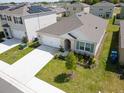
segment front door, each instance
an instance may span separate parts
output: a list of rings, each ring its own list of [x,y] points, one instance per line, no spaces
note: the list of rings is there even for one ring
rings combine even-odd
[[[8,29],[4,29],[6,39],[7,38],[9,38],[9,34],[7,30]]]
[[[68,39],[67,38],[64,42],[65,50],[67,51],[71,50],[71,41]]]
[[[106,14],[106,18],[109,18],[110,17],[110,13],[108,11]]]

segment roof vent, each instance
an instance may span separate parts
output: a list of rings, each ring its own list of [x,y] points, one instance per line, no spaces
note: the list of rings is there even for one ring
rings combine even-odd
[[[98,27],[95,27],[95,29],[98,29]]]

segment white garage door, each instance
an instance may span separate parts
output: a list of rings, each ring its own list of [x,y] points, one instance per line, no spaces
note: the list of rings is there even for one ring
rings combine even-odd
[[[59,38],[55,38],[46,36],[42,36],[42,42],[45,46],[46,45],[58,48],[60,47],[61,43]]]
[[[25,32],[24,31],[14,30],[13,31],[13,37],[18,39],[22,39],[25,35]]]

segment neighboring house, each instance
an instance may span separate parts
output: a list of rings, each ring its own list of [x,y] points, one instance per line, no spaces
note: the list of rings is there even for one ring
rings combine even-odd
[[[2,21],[2,25],[4,30],[5,37],[8,38],[13,38],[22,39],[23,37],[27,37],[29,41],[30,41],[37,37],[37,35],[36,31],[43,28],[55,23],[56,23],[56,17],[57,17],[56,13],[47,8],[46,8],[39,6],[32,6],[29,4],[20,4],[15,6],[14,6],[6,8],[7,9],[1,9],[1,5],[0,7],[1,11],[0,9],[0,17]]]
[[[72,4],[68,3],[64,5],[63,8],[65,8],[67,12],[71,15],[82,11],[88,13],[89,13],[90,9],[90,5],[83,3],[74,3]]]
[[[65,49],[66,50],[72,50],[81,53],[85,53],[93,55],[96,55],[100,46],[106,30],[107,25],[107,21],[102,18],[96,16],[88,13],[81,12],[81,13],[76,14],[70,17],[63,19],[63,20],[56,23],[43,29],[37,31],[39,39],[41,44],[47,45],[52,47],[61,48],[61,47]]]
[[[124,21],[121,21],[120,24],[120,28],[119,41],[119,61],[121,65],[124,65]]]
[[[114,6],[116,6],[114,4],[106,1],[102,1],[100,2],[95,4],[91,6],[90,11],[90,13],[94,14],[94,15],[105,18],[112,18],[114,10]]]
[[[0,20],[0,39],[4,37],[3,28],[1,22],[1,18]]]
[[[121,6],[120,17],[122,20],[124,17],[124,3],[121,3],[120,6]]]
[[[1,18],[0,20],[0,32],[3,32],[3,28],[1,22]]]
[[[53,8],[49,8],[52,10],[56,12],[58,18],[59,17],[63,17],[66,13],[66,9],[59,7],[55,7]]]

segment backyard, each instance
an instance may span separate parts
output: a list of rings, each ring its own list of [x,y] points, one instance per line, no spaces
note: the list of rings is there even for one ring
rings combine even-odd
[[[1,60],[9,64],[13,64],[14,63],[23,57],[34,49],[35,48],[29,47],[28,47],[22,50],[19,49],[19,45],[1,54],[0,55],[0,60]]]
[[[103,46],[100,54],[98,59],[99,61],[98,65],[96,68],[92,69],[86,69],[80,66],[78,66],[75,72],[75,76],[74,79],[71,80],[66,82],[63,81],[63,77],[58,78],[62,73],[66,73],[67,71],[67,69],[65,67],[65,61],[63,60],[58,59],[54,59],[45,66],[36,76],[36,77],[49,83],[59,88],[68,93],[99,93],[97,92],[101,91],[101,93],[124,93],[124,80],[120,80],[118,73],[117,75],[118,67],[118,62],[114,63],[116,64],[111,64],[109,57],[111,49],[115,49],[118,50],[118,42],[119,26],[111,24],[113,23],[113,19],[112,18],[109,22],[108,28],[106,34],[106,38],[103,44]],[[61,79],[59,80],[57,82],[57,79]]]

